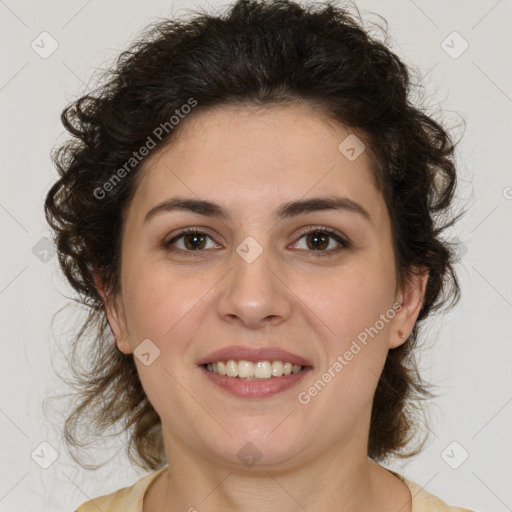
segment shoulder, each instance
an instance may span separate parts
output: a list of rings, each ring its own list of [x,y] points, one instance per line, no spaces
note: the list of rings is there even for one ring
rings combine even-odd
[[[95,498],[80,505],[75,512],[98,512],[99,509],[103,512],[116,512],[120,510],[124,512],[142,512],[143,500],[145,494],[150,485],[157,476],[167,468],[166,466],[140,479],[131,486],[120,489],[113,493]]]
[[[408,487],[412,497],[412,512],[474,512],[472,510],[447,505],[446,503],[439,498],[429,493],[417,484],[392,471],[392,473],[402,480]]]

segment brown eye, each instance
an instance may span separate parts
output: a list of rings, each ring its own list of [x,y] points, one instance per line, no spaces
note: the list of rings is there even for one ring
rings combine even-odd
[[[187,234],[183,236],[184,243],[185,247],[189,250],[199,250],[204,248],[205,244],[206,237],[201,234],[191,233],[193,234]]]
[[[324,233],[318,232],[313,232],[313,233],[306,235],[307,244],[310,249],[317,250],[322,250],[328,248],[330,235]]]
[[[205,249],[218,248],[218,246],[213,242],[213,246],[207,247],[208,241],[213,239],[208,234],[198,230],[191,229],[187,229],[163,244],[164,248],[172,252],[204,252]]]
[[[314,229],[310,229],[302,234],[298,241],[305,239],[305,247],[299,247],[299,249],[303,249],[308,256],[328,256],[348,248],[350,247],[350,243],[336,232],[326,228],[318,228]]]

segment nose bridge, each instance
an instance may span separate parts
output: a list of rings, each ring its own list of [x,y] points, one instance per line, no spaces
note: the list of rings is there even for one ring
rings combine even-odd
[[[232,256],[232,270],[228,275],[227,285],[223,291],[219,301],[219,314],[225,318],[233,319],[237,317],[241,322],[254,327],[271,319],[284,318],[288,316],[291,308],[286,288],[276,274],[277,260],[272,257],[271,250],[268,242],[269,236],[263,241],[263,234],[260,238],[261,244],[253,237],[246,237],[234,250]]]

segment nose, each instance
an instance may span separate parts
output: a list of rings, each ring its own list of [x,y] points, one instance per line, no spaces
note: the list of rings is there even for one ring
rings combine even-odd
[[[233,267],[223,282],[223,288],[218,299],[218,314],[225,321],[254,329],[264,328],[268,325],[277,325],[289,318],[292,310],[292,293],[286,284],[286,277],[279,272],[278,264],[269,257],[269,250],[265,249],[254,261],[250,262],[234,251],[233,256]]]

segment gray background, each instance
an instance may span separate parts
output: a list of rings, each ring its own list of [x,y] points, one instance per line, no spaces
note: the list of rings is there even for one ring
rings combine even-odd
[[[456,157],[460,171],[460,202],[470,210],[451,235],[458,240],[463,259],[458,268],[463,294],[457,309],[431,323],[432,340],[421,353],[420,366],[427,381],[436,382],[440,395],[431,409],[431,440],[422,454],[406,464],[398,462],[388,465],[451,504],[496,512],[512,510],[512,405],[511,338],[512,298],[511,253],[512,175],[510,165],[512,94],[511,37],[512,1],[397,0],[384,2],[357,1],[365,19],[372,19],[365,11],[377,12],[387,18],[396,53],[420,71],[426,84],[424,92],[434,115],[442,109],[445,121],[460,135],[462,118],[467,127]],[[112,462],[97,472],[83,470],[68,457],[59,431],[66,408],[57,403],[44,414],[42,406],[43,397],[67,390],[55,375],[67,366],[57,344],[65,346],[70,333],[80,320],[77,308],[67,308],[51,327],[52,316],[71,293],[44,238],[49,235],[42,211],[43,196],[57,177],[49,157],[50,149],[64,138],[59,116],[64,106],[94,85],[90,78],[97,67],[107,67],[118,52],[125,48],[142,27],[159,17],[181,15],[183,7],[208,6],[205,2],[165,2],[161,0],[138,2],[84,0],[35,2],[0,0],[1,38],[3,57],[0,73],[0,106],[2,153],[0,201],[1,251],[0,299],[2,334],[0,421],[1,443],[0,511],[70,511],[85,500],[131,484],[140,476],[119,453],[123,441],[108,440]],[[52,44],[59,46],[48,56]]]

